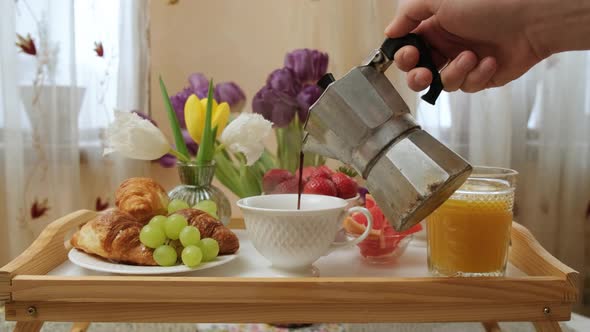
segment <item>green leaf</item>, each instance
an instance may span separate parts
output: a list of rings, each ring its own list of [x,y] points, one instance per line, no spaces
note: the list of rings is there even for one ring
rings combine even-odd
[[[204,128],[196,159],[197,164],[205,164],[209,163],[212,159],[213,153],[213,148],[214,138],[212,135],[211,120],[212,122],[212,111],[213,89],[213,80],[211,79],[209,83],[208,99],[205,120]]]
[[[239,197],[243,197],[239,183],[240,178],[239,176],[239,172],[231,161],[224,156],[224,154],[219,153],[214,156],[217,165],[216,170],[216,176],[221,183],[227,188],[234,193]]]
[[[179,153],[186,157],[188,160],[189,156],[189,153],[181,131],[178,119],[177,120],[176,114],[172,105],[166,88],[160,75],[159,82],[161,91],[164,101],[168,115],[168,117],[174,138],[176,147]]]
[[[276,168],[276,164],[277,164],[275,156],[272,155],[269,150],[265,148],[263,153],[260,159],[258,160],[264,165],[265,171],[265,172],[269,170],[269,169]]]
[[[353,178],[357,176],[358,174],[353,168],[346,165],[345,165],[338,167],[337,171],[345,174],[348,176]]]
[[[213,128],[212,133],[212,138],[213,142],[212,146],[214,147],[216,140],[217,133],[218,129],[218,126],[217,126]],[[208,156],[208,159],[211,160],[213,159],[213,156],[215,152],[215,150],[213,147],[211,150],[210,156]]]

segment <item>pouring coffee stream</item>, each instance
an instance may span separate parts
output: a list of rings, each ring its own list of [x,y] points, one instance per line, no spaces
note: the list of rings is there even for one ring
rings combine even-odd
[[[303,190],[303,177],[304,157],[304,152],[301,150],[299,154],[299,166],[298,177],[299,175],[298,182],[298,193],[297,206],[297,210],[301,210],[301,197]]]
[[[310,107],[304,130],[302,152],[312,152],[336,159],[352,166],[365,178],[368,189],[392,226],[399,231],[406,230],[419,222],[432,212],[463,184],[471,172],[472,166],[454,152],[419,127],[410,113],[409,108],[384,74],[385,70],[391,65],[395,52],[405,45],[412,45],[418,48],[420,54],[418,66],[427,68],[432,72],[433,80],[428,92],[421,98],[433,105],[443,89],[441,78],[432,60],[429,49],[420,36],[410,34],[402,38],[386,39],[379,49],[374,50],[363,64],[350,70],[345,76],[337,81],[332,74],[326,74],[317,84],[324,89],[323,95]]]

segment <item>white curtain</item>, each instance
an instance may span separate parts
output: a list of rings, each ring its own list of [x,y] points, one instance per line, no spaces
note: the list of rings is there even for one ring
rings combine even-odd
[[[504,87],[473,94],[458,93],[444,94],[435,107],[430,106],[423,102],[419,103],[417,116],[424,128],[432,133],[474,164],[515,168],[519,173],[515,211],[515,219],[530,229],[544,247],[562,261],[585,275],[589,265],[586,261],[586,243],[590,209],[590,52],[569,52],[555,55],[545,60],[519,79]]]
[[[102,158],[103,129],[113,119],[113,109],[147,111],[147,21],[147,2],[139,0],[129,1],[103,0],[6,0],[0,2],[0,11],[3,17],[0,21],[0,164],[2,175],[0,185],[0,266],[21,252],[49,222],[72,211],[82,208],[99,210],[113,204],[114,187],[125,177],[143,174],[146,165],[110,157]],[[15,45],[17,34],[25,38],[30,37],[36,49],[22,49]]]
[[[408,90],[403,73],[393,67],[386,72],[396,88],[412,109],[416,109],[416,117],[424,128],[474,164],[479,165],[510,167],[520,172],[518,183],[515,219],[528,227],[545,248],[562,261],[585,275],[590,266],[590,245],[586,250],[587,228],[590,218],[590,52],[570,52],[555,55],[539,64],[522,77],[504,87],[471,94],[457,92],[449,94],[444,93],[434,107],[423,102]],[[395,13],[397,1],[381,0],[362,1],[342,0],[310,0],[291,4],[289,9],[291,30],[288,37],[299,44],[322,49],[330,54],[330,70],[339,78],[354,66],[358,65],[371,49],[378,47],[384,38],[383,30]]]

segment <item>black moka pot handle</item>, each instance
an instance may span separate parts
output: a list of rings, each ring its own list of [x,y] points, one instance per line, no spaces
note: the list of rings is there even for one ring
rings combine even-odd
[[[419,52],[419,60],[416,67],[425,67],[431,71],[433,79],[428,92],[422,96],[422,99],[433,105],[443,89],[442,81],[439,73],[433,61],[429,47],[419,35],[411,33],[403,37],[397,38],[389,38],[384,41],[380,49],[389,59],[393,61],[394,55],[400,48],[409,45],[416,47]]]

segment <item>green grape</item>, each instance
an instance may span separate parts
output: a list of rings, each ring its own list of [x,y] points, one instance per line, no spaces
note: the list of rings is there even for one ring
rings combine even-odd
[[[194,245],[189,245],[183,249],[181,257],[182,259],[183,264],[189,267],[195,267],[199,265],[201,263],[203,256],[202,252],[200,248]]]
[[[180,242],[181,242],[184,247],[188,247],[190,245],[196,245],[200,240],[200,233],[198,229],[196,227],[192,226],[187,226],[182,229],[182,230],[179,235]]]
[[[214,201],[210,200],[202,200],[197,203],[193,208],[198,209],[208,213],[212,215],[212,216],[216,215],[217,211],[217,205]]]
[[[140,232],[139,238],[141,243],[150,248],[156,248],[162,245],[166,240],[166,236],[162,230],[162,229],[156,226],[150,225],[148,224],[143,227]]]
[[[179,239],[179,235],[182,229],[188,225],[186,218],[181,215],[175,214],[168,217],[165,223],[165,232],[167,237],[172,240],[176,240]]]
[[[155,216],[149,221],[148,225],[151,225],[159,228],[163,231],[161,232],[165,232],[164,225],[166,221],[167,217],[166,216],[158,215],[159,216]]]
[[[168,213],[170,214],[175,212],[179,210],[186,209],[190,207],[185,201],[179,199],[175,199],[171,201],[170,201],[168,205]]]
[[[211,238],[205,238],[201,240],[199,244],[198,244],[201,249],[203,253],[203,261],[210,261],[214,259],[218,255],[219,251],[219,246],[217,241]]]
[[[171,266],[176,264],[177,258],[177,252],[172,246],[168,245],[162,245],[155,249],[153,253],[153,257],[157,264],[161,266]]]

